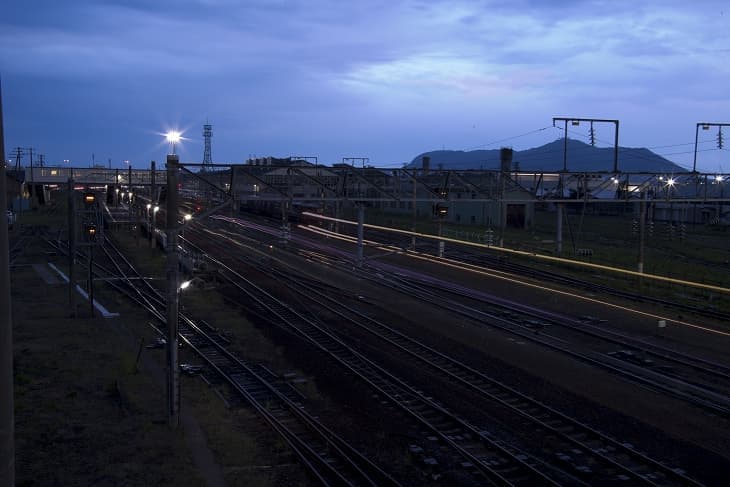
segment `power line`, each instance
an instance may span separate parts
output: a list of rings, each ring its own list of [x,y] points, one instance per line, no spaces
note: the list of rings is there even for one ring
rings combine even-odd
[[[542,128],[534,130],[518,135],[509,137],[480,145],[464,149],[462,150],[469,151],[474,150],[480,148],[487,147],[491,145],[522,137],[543,131],[551,127],[552,126],[547,126]]]

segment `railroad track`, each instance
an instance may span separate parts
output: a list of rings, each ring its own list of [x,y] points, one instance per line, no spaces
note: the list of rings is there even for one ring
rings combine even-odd
[[[554,458],[543,460],[570,466],[570,474],[580,479],[595,482],[614,482],[631,480],[649,485],[699,485],[680,469],[670,467],[649,457],[623,442],[614,439],[542,403],[519,392],[446,355],[426,346],[386,325],[342,304],[341,291],[315,280],[295,276],[268,265],[264,268],[259,265],[258,270],[277,277],[285,285],[290,286],[297,295],[307,299],[306,307],[314,315],[310,305],[315,304],[338,316],[337,330],[346,322],[363,329],[419,363],[417,367],[425,365],[448,379],[455,381],[472,392],[510,411],[517,421],[529,421],[532,427],[551,441]],[[347,335],[329,330],[333,339],[340,342],[337,346],[341,346]]]
[[[614,296],[631,301],[654,304],[669,309],[714,319],[724,322],[730,322],[730,314],[719,310],[696,306],[676,301],[614,288],[606,285],[558,273],[539,269],[526,265],[511,262],[506,259],[485,254],[477,254],[464,249],[454,250],[452,246],[447,246],[445,253],[445,258],[471,265],[489,268],[491,270],[511,273],[521,277],[532,278],[542,283],[549,282],[598,294]],[[376,239],[384,245],[390,245],[401,248],[410,248],[410,242],[399,236],[391,233],[367,228],[367,238]],[[419,251],[433,255],[437,254],[437,245],[435,241],[430,240],[418,242]],[[345,228],[352,227],[348,224]]]
[[[267,316],[270,322],[278,325],[295,334],[318,350],[330,356],[333,360],[374,389],[379,397],[390,404],[421,427],[427,430],[462,458],[461,465],[465,472],[499,485],[554,485],[561,482],[553,480],[553,476],[563,481],[573,482],[577,480],[554,469],[551,477],[544,472],[549,466],[536,462],[524,453],[494,439],[488,432],[473,425],[449,411],[414,387],[379,366],[321,326],[249,281],[232,268],[237,263],[210,258],[218,268],[221,275],[247,297],[247,307],[260,316]]]
[[[361,277],[430,303],[438,303],[442,308],[469,318],[475,322],[502,329],[525,340],[534,342],[648,387],[679,398],[716,414],[730,417],[730,368],[722,364],[702,359],[641,340],[604,329],[593,324],[510,301],[426,276],[406,269],[380,262],[370,262],[371,272],[360,272]],[[303,238],[297,238],[297,242],[314,247],[315,251],[303,251],[330,265],[335,265],[349,254],[345,251]],[[589,344],[584,337],[579,343],[570,343],[545,331],[546,325],[556,325],[571,332],[574,339],[577,334],[591,339]],[[236,218],[221,217],[221,219],[260,232],[273,234],[272,228],[253,222],[246,222]],[[478,306],[447,298],[446,293],[478,302]]]
[[[624,347],[630,347],[661,360],[665,367],[656,366],[659,362],[641,362],[641,355],[611,356],[601,349],[583,351],[585,342],[571,344],[562,339],[551,336],[544,331],[546,325],[572,326],[573,332],[588,332],[587,323],[581,323],[586,329],[582,331],[578,323],[570,323],[568,318],[491,296],[481,299],[479,308],[449,299],[444,296],[456,288],[449,285],[443,286],[433,280],[427,283],[417,278],[416,274],[399,268],[397,274],[386,270],[379,262],[376,272],[359,274],[363,277],[429,303],[437,303],[441,308],[471,319],[475,322],[500,329],[528,341],[534,342],[648,387],[676,397],[719,415],[730,416],[730,399],[722,392],[730,387],[728,370],[724,365],[707,361],[657,346],[653,347],[647,342],[630,344],[627,337],[623,336]],[[590,338],[608,340],[609,334],[599,333],[594,329]],[[609,340],[614,351],[619,338],[615,336]],[[638,356],[639,360],[633,361],[624,359]],[[477,290],[468,292],[479,295]],[[408,279],[403,274],[410,274]],[[684,369],[680,376],[679,369]],[[537,325],[539,333],[535,333]]]
[[[258,366],[244,362],[227,350],[225,337],[211,333],[184,314],[180,312],[179,337],[206,362],[207,366],[229,384],[232,389],[248,402],[291,448],[314,478],[325,485],[398,485],[397,481],[304,409],[299,395]],[[165,325],[164,296],[139,274],[133,266],[109,239],[102,248],[114,267],[113,272],[99,263],[95,263],[95,274],[115,289],[149,311],[161,324]],[[63,246],[48,242],[60,251],[64,251]]]
[[[681,470],[667,466],[630,447],[626,443],[612,438],[579,421],[496,380],[456,359],[436,350],[353,308],[343,305],[340,297],[331,297],[338,292],[336,288],[318,290],[322,283],[289,272],[276,269],[274,273],[285,284],[292,287],[298,294],[309,296],[309,300],[338,317],[338,328],[346,322],[367,332],[389,345],[397,352],[407,356],[417,363],[417,367],[425,366],[449,380],[454,381],[476,394],[510,411],[519,420],[527,420],[536,432],[552,443],[551,450],[555,456],[552,461],[569,464],[573,467],[573,474],[591,482],[641,481],[647,484],[664,485],[671,483],[685,485],[699,485]]]

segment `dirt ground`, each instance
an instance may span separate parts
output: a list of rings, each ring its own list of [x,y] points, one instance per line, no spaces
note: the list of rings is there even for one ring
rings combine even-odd
[[[16,258],[11,273],[13,316],[15,391],[16,484],[20,486],[153,485],[197,486],[206,485],[300,485],[307,482],[302,469],[287,449],[276,441],[259,439],[270,435],[258,418],[245,408],[227,409],[226,404],[200,377],[182,377],[181,426],[174,431],[169,427],[165,404],[164,350],[145,348],[155,337],[146,312],[135,310],[126,299],[97,287],[96,298],[111,311],[121,314],[116,318],[91,317],[87,301],[77,297],[77,317],[72,318],[68,300],[68,287],[59,280],[49,284],[43,277],[59,277],[46,263],[53,262],[64,269],[65,259],[50,254],[40,239],[33,239]],[[191,360],[189,352],[182,351],[181,360]],[[10,236],[16,243],[22,229]]]
[[[97,298],[120,318],[89,318],[88,306],[79,298],[78,317],[71,319],[66,285],[46,282],[34,263],[48,270],[48,261],[63,267],[65,259],[52,255],[39,239],[24,247],[12,270],[14,337],[16,429],[16,468],[18,485],[302,485],[310,482],[296,458],[247,407],[231,407],[199,377],[182,377],[182,426],[173,432],[166,422],[164,387],[164,350],[144,348],[155,337],[147,313],[135,310],[127,300],[100,287]],[[427,309],[421,303],[404,304],[399,296],[368,286],[357,290],[378,303],[378,313],[402,316],[403,328],[485,369],[522,384],[530,394],[561,405],[567,410],[610,431],[615,417],[636,428],[636,435],[657,434],[642,446],[682,465],[688,461],[683,452],[662,445],[663,440],[689,444],[695,459],[694,447],[728,457],[727,421],[701,414],[691,408],[639,388],[627,388],[612,377],[490,331],[470,329],[435,311],[422,320],[412,318]],[[233,342],[245,359],[266,362],[273,370],[303,378],[300,386],[305,395],[326,409],[337,410],[337,394],[330,389],[338,386],[312,376],[323,360],[304,357],[302,350],[252,326],[216,292],[200,292],[184,297],[183,306],[194,309],[217,327],[233,332]],[[577,306],[548,293],[508,287],[494,280],[470,277],[463,281],[495,293],[524,299],[559,311],[569,308],[578,314],[597,315],[596,306],[589,304]],[[684,342],[722,356],[725,345],[716,341],[696,342],[696,335],[678,327],[665,338],[670,343]],[[635,332],[651,335],[654,323],[651,319],[636,319],[615,310],[598,311]],[[151,275],[162,276],[163,256],[157,250],[138,248],[137,258]],[[342,288],[360,285],[340,275],[333,277]],[[119,237],[133,249],[138,244],[123,232]],[[190,352],[182,350],[181,361],[196,361]]]

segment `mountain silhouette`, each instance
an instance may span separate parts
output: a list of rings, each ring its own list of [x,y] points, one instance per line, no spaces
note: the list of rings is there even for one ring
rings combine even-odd
[[[475,169],[494,170],[500,168],[500,149],[465,151],[440,150],[425,152],[415,157],[407,167],[421,167],[423,156],[429,156],[431,169]],[[581,141],[568,138],[567,155],[567,169],[572,172],[612,172],[614,165],[614,147],[594,147]],[[520,151],[514,151],[512,169],[523,171],[543,171],[550,172],[563,170],[564,164],[564,139],[558,139],[542,146]],[[688,170],[645,148],[633,148],[619,147],[618,156],[618,171],[623,172],[680,173]]]

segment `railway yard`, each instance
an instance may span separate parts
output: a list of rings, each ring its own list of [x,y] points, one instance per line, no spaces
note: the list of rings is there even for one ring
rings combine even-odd
[[[76,319],[69,318],[67,287],[58,276],[67,271],[68,247],[63,231],[65,209],[56,206],[39,221],[20,219],[11,235],[15,343],[19,485],[486,485],[725,485],[730,474],[730,320],[727,293],[713,292],[714,307],[649,294],[653,282],[617,287],[615,275],[591,282],[553,267],[535,267],[485,250],[449,244],[441,259],[434,240],[419,240],[413,251],[410,237],[366,229],[363,265],[356,265],[356,228],[344,225],[337,234],[327,222],[294,224],[284,236],[278,222],[256,215],[221,211],[187,225],[180,241],[181,261],[189,288],[180,291],[181,430],[168,431],[164,415],[165,255],[160,245],[150,245],[145,227],[108,229],[91,266],[98,300],[118,317],[91,317],[88,304],[79,298]],[[86,253],[76,256],[83,275],[89,272]],[[98,453],[111,444],[108,456]]]

